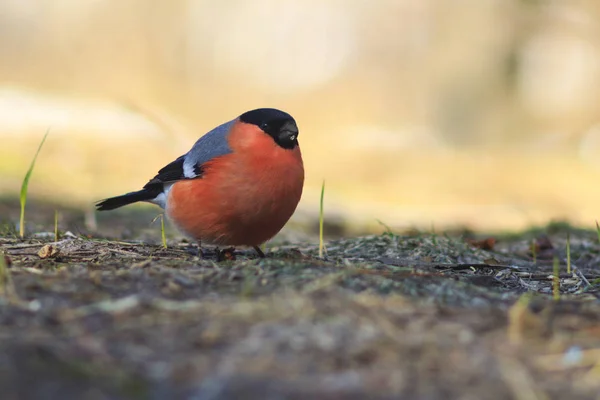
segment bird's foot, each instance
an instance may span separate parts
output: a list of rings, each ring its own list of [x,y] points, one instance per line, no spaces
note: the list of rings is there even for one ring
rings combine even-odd
[[[235,251],[235,247],[230,247],[222,250],[218,248],[215,249],[217,257],[217,261],[219,262],[224,261],[234,261],[236,260]]]
[[[198,248],[196,247],[192,244],[191,244],[185,248],[185,252],[190,255],[194,256],[198,256],[201,252],[199,246]]]
[[[257,253],[259,257],[260,258],[264,258],[266,257],[264,253],[259,246],[253,246],[254,249]]]
[[[191,242],[189,245],[185,250],[187,253],[193,256],[198,256],[199,258],[203,258],[203,254],[201,245],[202,244],[198,243],[196,248]]]

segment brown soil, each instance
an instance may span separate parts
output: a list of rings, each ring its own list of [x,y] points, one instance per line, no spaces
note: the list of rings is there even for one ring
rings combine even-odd
[[[2,230],[0,246],[7,272],[0,274],[0,391],[2,399],[389,399],[595,399],[600,391],[600,247],[596,233],[558,224],[514,235],[481,236],[466,232],[443,235],[415,232],[399,235],[391,233],[328,241],[326,258],[319,258],[317,245],[304,243],[270,245],[267,259],[257,259],[252,250],[239,249],[233,261],[215,262],[215,250],[208,248],[203,259],[192,254],[189,243],[174,239],[165,250],[154,225],[148,233],[148,214],[136,211],[102,215],[99,234],[93,236],[83,230],[82,212],[61,211],[61,239],[40,232],[52,231],[53,207],[27,206],[31,232],[39,233],[21,241],[13,229],[18,211],[14,202],[0,203],[0,215],[8,224]],[[553,294],[553,259],[560,261],[559,293]],[[570,234],[572,272],[566,273],[566,233]],[[112,231],[111,240],[101,237]]]

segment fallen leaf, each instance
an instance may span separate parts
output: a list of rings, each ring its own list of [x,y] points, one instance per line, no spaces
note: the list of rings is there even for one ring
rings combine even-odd
[[[60,253],[59,249],[49,244],[45,245],[39,250],[38,255],[41,259],[43,259],[55,257]]]

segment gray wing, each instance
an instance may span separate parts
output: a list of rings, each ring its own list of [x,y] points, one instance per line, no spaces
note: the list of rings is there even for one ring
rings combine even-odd
[[[223,124],[215,128],[197,140],[189,152],[181,156],[158,171],[157,175],[148,182],[144,187],[145,189],[159,186],[162,188],[162,184],[173,182],[178,180],[195,178],[202,175],[202,165],[213,158],[228,154],[232,152],[227,141],[227,136],[235,120]]]
[[[190,179],[200,176],[202,165],[207,162],[216,157],[222,156],[231,153],[232,151],[228,144],[227,137],[236,120],[234,119],[215,128],[200,138],[193,146],[188,153],[183,156],[182,170],[184,178]]]

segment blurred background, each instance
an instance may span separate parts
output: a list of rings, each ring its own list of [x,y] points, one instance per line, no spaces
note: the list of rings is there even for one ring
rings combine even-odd
[[[140,187],[161,167],[185,152],[201,134],[247,110],[260,107],[279,107],[297,117],[307,174],[305,193],[295,220],[316,217],[322,180],[326,181],[325,202],[326,218],[347,224],[350,230],[380,229],[377,220],[398,228],[445,228],[461,226],[489,230],[518,229],[560,218],[591,227],[600,214],[600,3],[596,0],[258,0],[168,0],[0,0],[0,194],[16,196],[27,168],[45,131],[51,129],[30,184],[31,199],[49,200],[90,210],[93,201]]]

